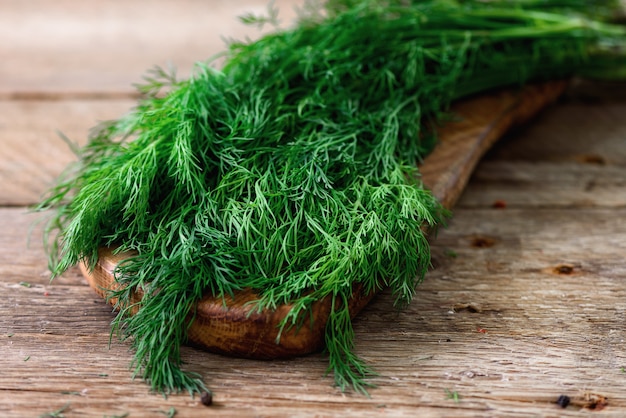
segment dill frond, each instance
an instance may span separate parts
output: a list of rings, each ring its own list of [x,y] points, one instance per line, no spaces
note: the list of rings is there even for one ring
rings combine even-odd
[[[121,287],[108,296],[118,300],[114,330],[131,344],[135,352],[134,371],[159,392],[205,390],[200,377],[181,370],[180,346],[186,342],[190,314],[203,295],[226,296],[246,287],[257,290],[259,310],[291,302],[294,307],[281,327],[298,326],[313,302],[330,296],[335,303],[325,328],[329,367],[339,388],[366,393],[372,372],[354,352],[354,332],[347,303],[356,284],[369,292],[391,286],[398,308],[410,302],[431,261],[424,229],[440,225],[446,214],[437,200],[421,185],[417,165],[436,145],[434,129],[453,100],[490,89],[582,74],[617,74],[624,66],[626,33],[622,27],[594,20],[596,3],[609,7],[612,2],[550,1],[403,1],[329,0],[326,13],[314,13],[294,28],[267,35],[255,42],[231,44],[222,71],[200,62],[190,79],[179,81],[168,71],[154,69],[139,90],[145,95],[133,111],[118,120],[99,124],[78,154],[80,160],[63,175],[37,208],[52,210],[45,237],[53,277],[84,259],[93,267],[101,246],[112,246],[138,254],[119,265],[115,275]],[[270,20],[249,16],[243,19],[259,25],[277,19],[273,11]],[[136,314],[132,295],[139,289],[144,295]]]

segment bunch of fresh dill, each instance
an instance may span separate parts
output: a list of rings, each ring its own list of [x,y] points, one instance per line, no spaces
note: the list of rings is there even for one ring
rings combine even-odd
[[[423,228],[441,223],[443,208],[421,184],[417,165],[437,143],[432,129],[454,99],[501,86],[518,86],[526,82],[582,75],[613,76],[624,70],[624,29],[592,18],[606,16],[614,2],[585,2],[573,0],[465,1],[442,0],[404,1],[333,0],[320,13],[307,15],[292,29],[277,32],[250,43],[231,43],[222,71],[212,68],[210,63],[198,64],[189,80],[177,81],[164,72],[141,87],[144,97],[130,114],[95,127],[87,145],[76,152],[80,160],[65,173],[39,206],[39,210],[52,209],[46,237],[53,277],[83,259],[94,266],[100,246],[113,246],[137,253],[117,269],[119,312],[113,326],[135,349],[134,371],[148,381],[153,389],[165,392],[184,389],[192,393],[204,387],[199,377],[181,370],[180,346],[185,342],[190,314],[203,294],[226,296],[250,287],[259,294],[258,309],[291,303],[294,307],[283,326],[295,324],[316,300],[331,296],[333,309],[326,325],[326,347],[337,386],[365,391],[369,369],[354,353],[354,334],[347,302],[356,283],[369,292],[390,286],[399,306],[409,303],[429,264],[429,250]],[[130,316],[132,295],[137,288],[145,294],[137,313]]]

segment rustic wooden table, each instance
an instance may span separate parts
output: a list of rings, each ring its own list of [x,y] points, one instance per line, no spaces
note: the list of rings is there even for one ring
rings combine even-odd
[[[255,32],[238,24],[235,17],[246,11],[263,11],[265,0],[226,1],[85,1],[3,0],[0,6],[0,285],[3,295],[0,304],[0,417],[27,417],[56,412],[56,416],[275,416],[447,416],[470,417],[577,416],[582,411],[601,412],[603,416],[626,416],[626,101],[623,92],[596,86],[571,93],[528,126],[505,139],[483,160],[445,229],[433,241],[433,268],[408,310],[394,312],[390,295],[384,292],[356,319],[357,352],[379,371],[370,398],[337,391],[324,374],[327,363],[323,355],[269,362],[234,359],[187,348],[183,354],[189,368],[200,373],[214,392],[214,405],[208,408],[185,394],[167,397],[151,394],[144,383],[132,379],[128,366],[132,357],[127,345],[108,338],[113,312],[86,284],[76,268],[50,284],[35,215],[28,211],[73,156],[55,131],[84,143],[88,129],[100,120],[117,117],[135,104],[132,85],[154,64],[174,63],[184,77],[193,63],[222,49],[221,35],[241,38]],[[294,0],[277,1],[285,20],[292,19]],[[563,410],[555,403],[560,395],[570,396],[571,404]]]

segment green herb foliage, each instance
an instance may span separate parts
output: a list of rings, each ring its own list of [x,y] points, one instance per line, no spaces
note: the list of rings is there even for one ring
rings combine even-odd
[[[88,145],[77,151],[80,160],[65,173],[38,208],[53,209],[46,237],[54,277],[83,259],[94,266],[100,246],[113,246],[138,254],[118,267],[116,278],[124,287],[109,296],[119,298],[114,329],[135,348],[134,372],[146,379],[154,390],[169,392],[185,389],[194,394],[204,388],[199,376],[182,371],[180,352],[196,302],[206,293],[225,297],[247,287],[258,291],[258,310],[292,302],[294,307],[282,327],[297,326],[313,302],[329,296],[334,303],[326,328],[326,346],[336,385],[365,393],[371,371],[355,353],[354,332],[347,304],[356,283],[368,292],[391,286],[398,308],[409,303],[429,264],[429,249],[423,230],[441,223],[444,211],[434,197],[421,186],[417,165],[437,143],[433,129],[454,99],[502,86],[519,86],[529,81],[569,77],[575,74],[616,77],[624,70],[624,29],[584,17],[596,12],[596,3],[608,10],[611,2],[549,1],[490,2],[442,1],[330,1],[325,11],[304,16],[293,29],[276,32],[251,43],[231,43],[222,70],[214,69],[211,63],[199,63],[190,79],[181,81],[157,69],[140,89],[144,97],[132,112],[118,120],[104,123],[93,129]],[[131,315],[131,294],[138,288],[145,294],[138,313]],[[276,19],[248,16],[243,20],[260,24]]]

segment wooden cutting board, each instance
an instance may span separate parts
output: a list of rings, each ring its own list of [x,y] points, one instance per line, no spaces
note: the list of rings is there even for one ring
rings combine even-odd
[[[460,196],[476,165],[485,152],[512,127],[524,123],[561,95],[567,86],[565,80],[527,86],[520,90],[506,90],[465,100],[454,105],[455,119],[438,130],[439,144],[420,166],[423,182],[447,209],[451,209]],[[320,350],[324,343],[325,327],[331,306],[330,298],[316,302],[312,308],[312,314],[299,330],[284,330],[278,343],[278,325],[291,309],[291,305],[283,305],[272,311],[266,310],[259,313],[251,313],[252,306],[246,303],[258,298],[251,290],[244,290],[225,300],[207,295],[197,305],[197,311],[188,333],[189,343],[211,351],[235,356],[262,359],[292,357]],[[91,287],[102,297],[117,286],[113,274],[115,266],[129,254],[114,254],[110,248],[101,248],[99,259],[92,272],[84,263],[79,267]],[[360,288],[356,287],[351,300],[350,310],[353,317],[370,302],[375,294],[363,294]],[[135,300],[140,301],[142,295],[138,293]],[[110,303],[115,304],[114,298]]]

